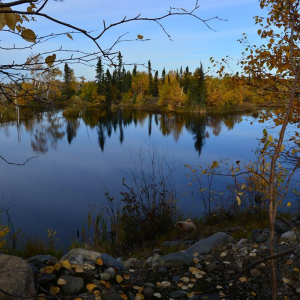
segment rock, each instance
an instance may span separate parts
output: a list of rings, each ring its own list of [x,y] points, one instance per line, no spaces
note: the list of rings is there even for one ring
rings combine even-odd
[[[49,261],[54,264],[56,263],[57,259],[51,255],[37,255],[28,259],[28,262],[32,262],[37,260],[43,262],[47,262]]]
[[[107,269],[102,273],[100,273],[100,277],[102,280],[106,280],[106,281],[114,279],[116,277],[116,273],[114,269],[115,268],[110,267]]]
[[[288,231],[284,233],[281,236],[281,240],[284,241],[296,241],[297,239],[297,237],[295,231]]]
[[[115,289],[112,288],[108,290],[104,290],[102,294],[104,300],[122,300],[121,296],[119,295]]]
[[[219,300],[223,298],[220,298],[219,294],[204,294],[200,296],[200,299],[203,300]]]
[[[124,262],[124,267],[128,269],[135,268],[136,268],[140,265],[140,261],[138,259],[134,258],[130,258]]]
[[[184,297],[188,294],[187,293],[186,291],[174,291],[170,293],[170,298],[176,299]]]
[[[39,274],[40,274],[40,270],[37,268],[35,264],[31,263],[29,263],[29,264],[33,271],[34,275],[35,276]]]
[[[66,281],[66,284],[62,286],[62,291],[63,289],[64,294],[69,295],[73,295],[77,294],[82,290],[84,286],[84,282],[83,278],[79,277],[72,276],[68,275],[63,275],[60,277]]]
[[[225,233],[221,232],[219,232],[205,239],[203,239],[196,243],[184,252],[192,255],[197,252],[199,254],[198,255],[206,253],[208,253],[213,249],[223,244],[228,243],[233,241],[233,237]]]
[[[287,224],[281,221],[282,220],[277,220],[276,218],[275,223],[275,231],[280,234],[282,234],[288,231],[291,231],[289,230],[293,227],[287,225]]]
[[[117,269],[124,270],[125,268],[125,266],[119,261],[111,256],[107,254],[102,254],[102,259],[105,266],[108,267],[119,268]]]
[[[214,261],[213,263],[211,263],[207,265],[206,266],[206,270],[207,272],[211,272],[215,270],[216,268],[217,270],[217,265]]]
[[[87,270],[91,269],[95,269],[95,264],[98,258],[103,259],[101,254],[95,251],[88,250],[80,248],[75,248],[70,250],[67,254],[62,257],[60,261],[68,260],[69,261],[71,265],[80,265],[83,269],[87,269]]]
[[[35,280],[39,285],[43,285],[48,283],[56,279],[56,275],[52,273],[53,274],[44,274],[40,277]]]
[[[194,259],[193,255],[185,252],[174,252],[161,257],[157,260],[159,266],[170,267],[178,267],[184,265],[188,265],[193,263],[193,259]],[[153,262],[152,265],[153,267]]]
[[[193,295],[189,300],[199,300],[200,299],[197,295]]]
[[[257,237],[262,234],[262,229],[256,229],[252,230],[252,240],[255,241],[256,241]]]
[[[247,239],[242,239],[237,243],[237,247],[241,247],[251,242]]]
[[[158,248],[154,248],[156,249],[153,249],[153,255],[155,253],[162,254],[162,249]]]
[[[35,294],[34,279],[33,271],[27,262],[22,259],[18,257],[0,254],[0,287],[5,291],[12,294],[20,295],[24,297],[29,300],[33,300],[34,298],[30,296]],[[10,297],[0,292],[0,300],[20,300],[20,297]]]
[[[156,267],[159,263],[159,261],[161,257],[162,256],[156,253],[154,253],[150,261],[150,258],[147,259],[147,263],[149,261],[150,263],[148,264],[152,266],[152,268]]]
[[[162,246],[165,247],[176,247],[178,246],[183,242],[179,241],[167,241],[163,242]]]
[[[258,234],[255,240],[256,243],[260,243],[264,242],[269,238],[265,235],[261,234],[259,236]]]
[[[251,276],[254,277],[259,277],[263,274],[262,273],[260,270],[256,269],[251,269],[250,272]]]
[[[156,271],[159,273],[167,273],[168,272],[167,268],[163,267],[161,267]]]
[[[144,287],[143,294],[144,295],[146,299],[151,299],[153,297],[154,293],[154,291],[152,287],[146,287],[145,289]]]

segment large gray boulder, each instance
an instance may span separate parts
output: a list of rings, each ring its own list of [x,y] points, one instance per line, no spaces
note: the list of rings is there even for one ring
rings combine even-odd
[[[75,248],[73,249],[72,249],[65,255],[61,258],[61,261],[67,260],[69,261],[71,265],[79,265],[84,269],[88,270],[93,269],[95,269],[95,266],[97,259],[102,258],[102,254],[95,251],[88,250],[80,248]]]
[[[34,277],[33,272],[30,266],[27,262],[22,259],[18,257],[0,254],[0,285],[1,289],[11,294],[12,294],[24,297],[29,300],[33,300],[34,298],[29,296],[35,295],[34,281]],[[12,297],[0,292],[0,300],[20,300],[20,297]]]
[[[71,264],[72,265],[80,265],[83,269],[88,270],[96,269],[95,268],[95,266],[97,259],[102,259],[104,266],[109,267],[111,267],[121,269],[125,269],[124,265],[116,259],[107,254],[104,253],[102,254],[98,252],[90,250],[88,250],[80,248],[76,248],[72,249],[65,255],[61,258],[61,261],[68,260]]]
[[[198,255],[205,254],[209,253],[211,250],[223,244],[229,243],[233,241],[233,237],[223,232],[219,232],[205,239],[203,239],[196,243],[185,251],[185,253],[193,255],[194,253],[198,253]]]

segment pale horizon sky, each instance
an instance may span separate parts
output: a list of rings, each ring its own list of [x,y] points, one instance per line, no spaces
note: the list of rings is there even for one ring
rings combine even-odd
[[[233,58],[231,66],[234,70],[239,71],[236,62],[243,51],[243,47],[237,41],[245,31],[252,43],[259,43],[257,33],[258,28],[255,24],[253,17],[257,15],[267,14],[260,9],[258,0],[217,0],[211,1],[199,0],[200,8],[194,13],[202,19],[217,17],[228,21],[212,20],[208,23],[215,31],[209,29],[201,22],[189,16],[172,16],[162,21],[163,26],[171,36],[173,41],[170,41],[164,32],[156,23],[139,21],[123,24],[106,33],[100,43],[105,48],[109,47],[119,36],[128,32],[124,39],[135,39],[139,33],[151,41],[144,42],[127,42],[119,43],[114,49],[121,52],[125,63],[146,64],[150,60],[153,68],[158,70],[160,74],[164,66],[167,71],[188,66],[192,72],[198,67],[201,61],[206,71],[210,65],[209,57],[220,59],[228,55]],[[44,13],[63,21],[82,28],[88,31],[93,31],[95,35],[102,30],[104,19],[107,26],[111,23],[119,21],[125,17],[130,18],[134,17],[140,13],[142,17],[154,17],[166,14],[170,6],[191,10],[195,5],[195,0],[108,0],[88,0],[84,2],[77,0],[64,0],[64,2],[56,2],[52,0],[46,5]],[[37,53],[61,48],[94,52],[98,50],[88,38],[80,34],[73,34],[74,41],[65,36],[50,40],[46,43],[39,45],[32,50],[15,52],[0,50],[0,63],[24,62],[31,53]],[[65,32],[66,28],[39,17],[36,23],[28,22],[27,28],[33,29],[39,36],[52,33]],[[24,45],[30,45],[15,35],[0,32],[1,46]],[[84,76],[89,80],[95,80],[95,67],[90,67],[79,65],[69,65],[74,69],[76,77]],[[63,58],[62,54],[58,53],[56,58]],[[138,67],[139,70],[147,70],[142,67]],[[132,65],[125,68],[132,70]],[[59,69],[63,70],[62,64]]]

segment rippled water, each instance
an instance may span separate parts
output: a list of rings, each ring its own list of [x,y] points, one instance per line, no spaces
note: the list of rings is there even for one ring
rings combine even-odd
[[[97,110],[84,110],[73,116],[64,116],[61,111],[41,112],[25,117],[21,116],[20,120],[2,115],[0,121],[1,156],[10,162],[23,163],[29,158],[34,157],[23,166],[11,165],[0,159],[1,174],[1,207],[10,207],[10,214],[15,227],[21,227],[23,232],[37,236],[45,236],[48,228],[58,231],[58,237],[69,244],[70,237],[75,237],[76,230],[81,228],[89,210],[96,204],[107,205],[102,188],[104,184],[110,193],[118,199],[122,186],[122,178],[127,176],[128,165],[132,164],[131,154],[153,147],[166,157],[168,161],[174,160],[175,165],[181,165],[173,175],[179,201],[178,206],[186,217],[201,216],[202,210],[200,203],[189,194],[187,172],[184,164],[197,165],[228,157],[232,161],[239,160],[243,162],[253,157],[253,151],[258,145],[257,138],[261,136],[262,126],[258,121],[257,116],[235,114],[202,116],[187,114],[159,114],[128,110],[109,112]]]

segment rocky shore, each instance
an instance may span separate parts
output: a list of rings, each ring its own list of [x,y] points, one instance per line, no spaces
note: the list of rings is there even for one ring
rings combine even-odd
[[[198,241],[189,241],[192,245],[183,251],[169,253],[178,241],[166,241],[161,249],[154,249],[152,256],[144,259],[129,258],[123,259],[117,259],[107,254],[79,248],[71,250],[59,260],[49,255],[40,255],[26,259],[8,255],[0,254],[0,300],[25,299],[71,299],[116,300],[127,299],[131,300],[152,299],[204,299],[208,300],[223,299],[270,299],[270,264],[268,259],[269,253],[269,229],[254,229],[251,240],[246,239],[234,240],[230,233],[220,232]],[[278,281],[278,299],[293,300],[300,299],[300,251],[299,220],[292,223],[276,220],[276,230],[279,240],[277,253],[289,253],[277,259]],[[243,269],[250,265],[246,272],[240,273]]]

